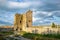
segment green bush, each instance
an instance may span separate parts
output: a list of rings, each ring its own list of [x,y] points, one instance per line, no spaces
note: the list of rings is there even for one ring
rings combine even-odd
[[[55,23],[52,23],[51,27],[52,25],[52,28],[54,28],[56,27]]]

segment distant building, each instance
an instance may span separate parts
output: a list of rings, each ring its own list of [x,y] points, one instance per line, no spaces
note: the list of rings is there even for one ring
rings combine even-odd
[[[13,29],[13,27],[9,26],[3,26],[1,27],[0,28],[0,32],[3,31],[7,31],[5,32],[9,31],[12,31]]]
[[[17,31],[24,31],[32,33],[37,33],[41,34],[54,33],[58,33],[60,28],[54,28],[46,26],[45,27],[41,26],[32,26],[32,11],[30,10],[28,11],[24,14],[16,14],[14,20],[14,30]]]

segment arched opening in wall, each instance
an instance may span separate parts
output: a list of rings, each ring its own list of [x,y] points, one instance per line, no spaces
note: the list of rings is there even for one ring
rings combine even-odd
[[[30,19],[29,22],[31,22]]]
[[[17,32],[18,28],[18,26],[16,29]]]
[[[22,31],[22,28],[19,29]]]
[[[21,21],[20,22],[21,24]]]

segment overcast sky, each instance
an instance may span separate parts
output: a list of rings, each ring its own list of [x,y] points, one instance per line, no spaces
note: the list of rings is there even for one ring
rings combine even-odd
[[[6,25],[13,25],[14,21],[14,15],[17,13],[25,13],[28,9],[29,11],[29,9],[33,11],[33,18],[32,16],[33,20],[33,25],[37,25],[35,26],[42,25],[48,25],[52,23],[53,22],[57,24],[60,24],[60,0],[0,0],[0,25],[3,25],[1,26]]]

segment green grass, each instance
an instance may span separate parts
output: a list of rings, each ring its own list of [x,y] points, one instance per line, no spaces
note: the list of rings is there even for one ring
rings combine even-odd
[[[9,32],[2,31],[1,33],[0,31],[0,40],[4,40],[6,36],[13,34],[14,34],[13,31],[9,31]]]
[[[13,31],[8,31],[10,32],[0,32],[0,34],[7,35],[13,34]]]
[[[45,37],[54,38],[56,38],[60,39],[60,34],[44,34],[41,36]]]
[[[33,39],[37,38],[37,40],[41,38],[43,39],[46,38],[53,38],[60,39],[60,34],[42,34],[44,35],[40,34],[35,34],[31,33],[27,33],[23,35],[23,37],[31,39]]]
[[[20,31],[21,36],[22,35],[27,33],[24,31]]]

